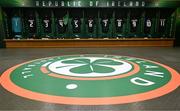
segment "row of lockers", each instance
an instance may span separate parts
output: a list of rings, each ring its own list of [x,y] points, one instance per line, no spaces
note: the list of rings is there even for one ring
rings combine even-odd
[[[70,9],[64,8],[56,8],[52,9],[46,8],[3,8],[4,25],[7,38],[28,38],[32,37],[37,38],[47,37],[54,38],[100,38],[109,37],[107,38],[121,37],[174,37],[175,29],[175,22],[176,16],[175,9],[169,8],[162,9],[154,8],[143,8],[145,9],[140,8],[132,9],[134,8],[127,9],[129,8],[68,8]]]

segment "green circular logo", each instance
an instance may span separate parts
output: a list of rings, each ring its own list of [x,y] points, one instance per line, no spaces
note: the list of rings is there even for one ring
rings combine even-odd
[[[146,100],[162,96],[174,90],[179,87],[180,83],[180,77],[178,72],[167,66],[156,62],[139,58],[129,57],[125,56],[105,55],[70,55],[68,56],[59,56],[39,59],[20,64],[13,67],[4,72],[0,80],[3,87],[9,91],[17,95],[35,100],[47,102],[63,104],[82,105],[98,105],[117,104],[121,104],[134,102]]]

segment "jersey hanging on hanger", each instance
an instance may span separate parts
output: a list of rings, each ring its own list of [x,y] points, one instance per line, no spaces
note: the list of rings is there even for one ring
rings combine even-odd
[[[63,18],[59,18],[57,21],[58,29],[58,33],[60,34],[65,33],[67,25],[64,24],[64,22]]]
[[[123,32],[123,28],[124,20],[121,18],[119,18],[115,20],[116,30],[118,33],[122,33]]]
[[[30,16],[30,18],[29,16],[27,22],[28,20],[28,28],[30,33],[36,33],[36,21],[35,17]]]
[[[81,22],[80,18],[73,18],[71,23],[73,28],[73,32],[76,33],[80,33],[81,29]]]
[[[51,19],[49,17],[45,17],[42,22],[43,22],[43,26],[45,34],[46,33],[51,33],[52,32],[51,25]]]
[[[94,31],[95,22],[94,19],[90,18],[88,18],[87,23],[88,28],[88,32],[93,33]]]
[[[130,21],[130,29],[131,33],[133,33],[137,32],[138,24],[139,22],[137,18],[131,18]]]
[[[166,26],[167,22],[167,19],[165,18],[160,18],[159,21],[159,32],[163,34],[164,33],[165,33]]]
[[[145,35],[146,34],[150,34],[151,33],[152,23],[152,21],[153,23],[152,18],[147,18],[145,19],[144,30]]]
[[[110,24],[110,20],[107,18],[105,18],[101,20],[102,30],[103,33],[108,33]]]
[[[21,18],[16,16],[17,17],[13,17],[11,21],[12,21],[12,31],[15,33],[21,33],[22,31],[22,25]]]

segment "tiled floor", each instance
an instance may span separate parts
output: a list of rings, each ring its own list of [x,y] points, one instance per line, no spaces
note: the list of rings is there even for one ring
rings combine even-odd
[[[54,56],[66,55],[79,54],[99,54],[120,55],[129,56],[143,58],[151,60],[156,61],[169,66],[173,68],[177,71],[180,72],[180,48],[176,47],[177,48],[161,47],[135,47],[133,48],[58,48],[30,49],[0,49],[0,74],[6,70],[7,69],[17,64],[27,61],[39,58]],[[154,99],[141,102],[127,104],[119,105],[96,106],[80,106],[64,105],[60,105],[40,102],[27,99],[17,96],[7,91],[1,87],[0,88],[0,110],[27,110],[31,111],[34,110],[51,111],[60,110],[64,110],[71,111],[69,110],[78,111],[110,111],[114,110],[123,111],[179,111],[180,109],[180,102],[179,104],[180,98],[180,88],[179,88],[172,92],[166,95],[159,98]]]

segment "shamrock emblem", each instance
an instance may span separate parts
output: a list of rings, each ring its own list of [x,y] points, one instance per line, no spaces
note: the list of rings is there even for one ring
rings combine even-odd
[[[80,74],[95,73],[110,73],[115,71],[116,70],[112,67],[115,66],[124,64],[120,62],[119,62],[109,59],[99,59],[93,60],[86,58],[75,58],[77,59],[67,60],[62,61],[63,64],[72,65],[76,65],[77,63],[78,67],[71,68],[70,71],[71,72]],[[60,67],[55,67],[58,68],[62,68]]]
[[[112,76],[122,74],[127,72],[131,70],[132,68],[131,64],[128,63],[124,61],[110,58],[96,57],[75,57],[73,58],[69,58],[61,60],[51,63],[48,67],[48,69],[52,72],[57,74],[70,76],[81,77],[99,77]]]

